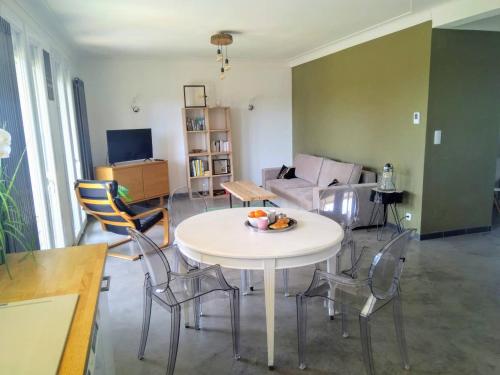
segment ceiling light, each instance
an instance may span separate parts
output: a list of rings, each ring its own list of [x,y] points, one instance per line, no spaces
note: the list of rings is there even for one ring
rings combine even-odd
[[[217,49],[216,61],[221,63],[221,70],[220,79],[225,79],[225,73],[231,69],[231,65],[229,64],[229,60],[227,50],[228,45],[232,44],[233,40],[232,34],[221,32],[211,36],[210,40],[211,44],[216,45]],[[224,52],[222,51],[224,46]]]

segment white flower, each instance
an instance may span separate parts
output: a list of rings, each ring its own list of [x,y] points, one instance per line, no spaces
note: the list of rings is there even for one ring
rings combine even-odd
[[[11,150],[11,137],[10,133],[3,129],[0,129],[0,159],[3,158],[7,158],[10,156]]]

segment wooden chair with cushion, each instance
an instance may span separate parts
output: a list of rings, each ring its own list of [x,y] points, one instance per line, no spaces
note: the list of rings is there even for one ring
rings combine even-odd
[[[109,244],[109,249],[131,241],[127,228],[132,228],[142,233],[149,231],[155,225],[163,225],[163,242],[159,247],[164,247],[168,246],[169,240],[169,226],[168,211],[162,207],[156,208],[142,212],[137,211],[122,201],[118,195],[118,185],[116,181],[82,180],[75,181],[75,192],[78,200],[84,211],[97,219],[100,223],[103,230],[128,237],[125,239]],[[137,260],[140,256],[129,256],[116,253],[111,253],[108,255],[126,259]]]

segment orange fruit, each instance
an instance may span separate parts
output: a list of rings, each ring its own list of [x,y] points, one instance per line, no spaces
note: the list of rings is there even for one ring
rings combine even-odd
[[[248,213],[248,217],[251,218],[255,218],[255,211],[251,211]]]
[[[266,217],[267,215],[267,213],[262,210],[256,210],[255,213],[255,217]]]

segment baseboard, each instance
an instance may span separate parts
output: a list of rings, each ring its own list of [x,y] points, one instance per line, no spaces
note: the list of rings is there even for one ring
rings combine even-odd
[[[419,239],[422,240],[426,240],[456,236],[460,235],[477,233],[490,232],[491,230],[491,226],[485,226],[481,227],[477,227],[460,229],[447,231],[429,233],[425,234],[420,234]]]

